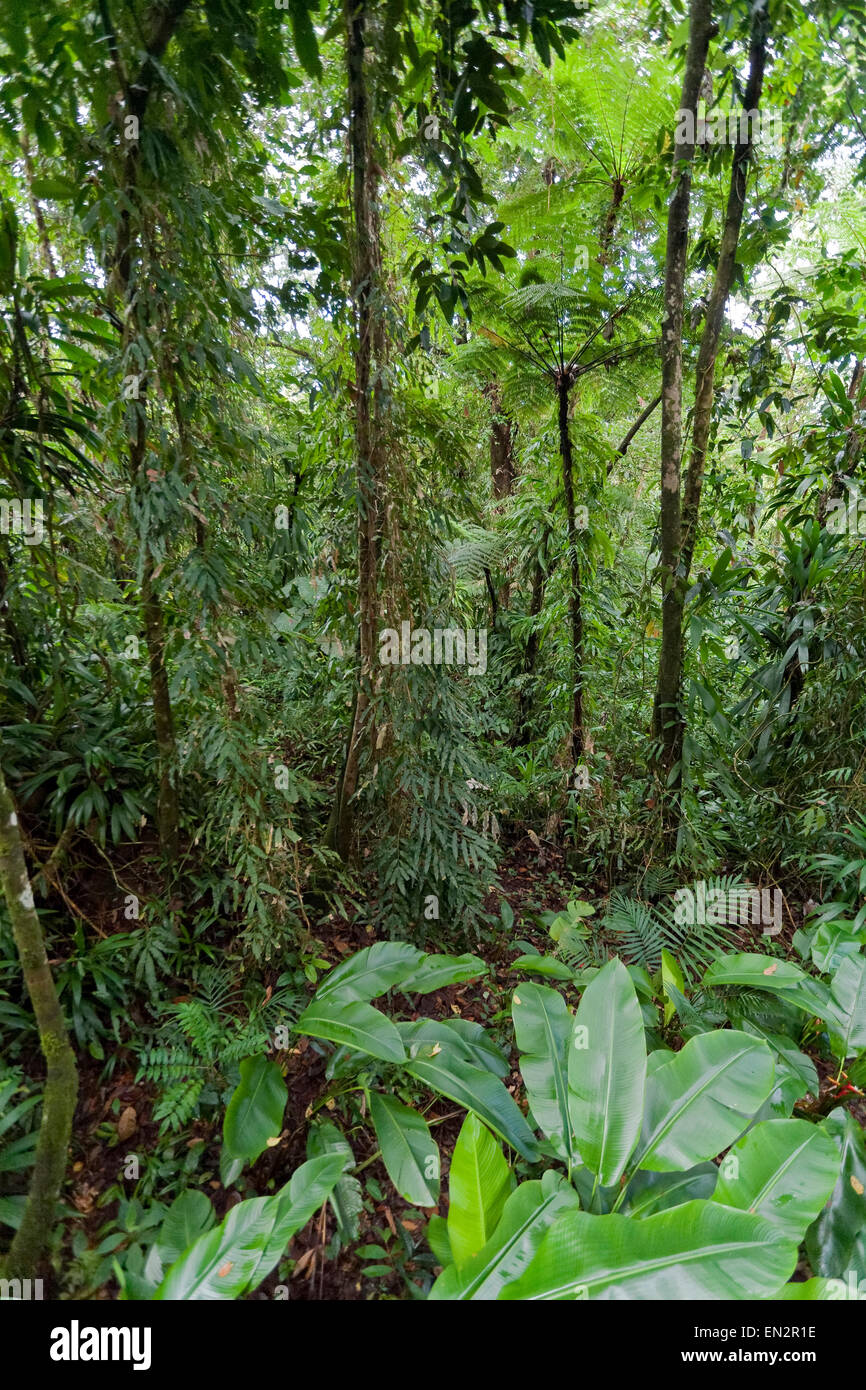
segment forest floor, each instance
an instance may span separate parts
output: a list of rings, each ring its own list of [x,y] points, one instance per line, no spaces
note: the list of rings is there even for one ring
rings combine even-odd
[[[293,1300],[335,1300],[406,1299],[421,1270],[435,1268],[423,1235],[428,1215],[386,1195],[393,1190],[378,1155],[372,1126],[352,1129],[351,1141],[365,1189],[358,1241],[334,1253],[335,1219],[328,1204],[294,1239],[288,1297]],[[78,1216],[88,1245],[97,1245],[119,1203],[110,1190],[130,1190],[122,1171],[130,1149],[142,1158],[158,1152],[159,1125],[151,1116],[157,1098],[154,1085],[135,1081],[135,1058],[121,1046],[112,1069],[83,1051],[79,1053],[80,1084],[71,1151],[71,1180],[64,1197]],[[486,960],[490,972],[478,980],[446,988],[416,999],[417,1008],[404,1010],[406,1017],[463,1018],[483,1024],[508,1048],[511,994],[518,979],[514,972],[515,936],[532,943],[543,953],[551,943],[538,914],[562,909],[569,895],[564,850],[526,835],[506,849],[499,871],[499,886],[490,893],[484,908],[495,918],[504,897],[512,909],[515,924],[509,932],[501,927],[473,949]],[[326,1058],[309,1038],[302,1035],[292,1049],[276,1055],[285,1072],[290,1097],[281,1141],[267,1151],[248,1172],[254,1191],[264,1194],[281,1186],[306,1157],[306,1134],[312,1114],[337,1108],[326,1073]],[[218,1178],[221,1127],[217,1119],[196,1121],[186,1142],[189,1147],[205,1145],[201,1165],[219,1219],[241,1194],[224,1190]],[[334,964],[372,942],[372,929],[359,920],[337,920],[332,916],[315,927],[316,953]],[[442,1159],[443,1188],[464,1112],[442,1097],[424,1105],[424,1116],[434,1129]],[[821,1082],[821,1094],[802,1103],[829,1108],[839,1090],[827,1061],[813,1055]],[[105,897],[98,873],[74,892],[85,910]],[[281,1278],[276,1270],[251,1297],[272,1300]],[[866,1123],[866,1097],[849,1093],[848,1104],[861,1123]],[[512,1072],[505,1082],[516,1097],[521,1091],[516,1052],[511,1052]],[[109,1299],[118,1297],[112,1280],[84,1296]],[[759,939],[743,928],[740,950],[762,950]],[[100,922],[100,935],[124,929],[122,917]],[[357,1255],[357,1245],[387,1248],[387,1257]],[[780,939],[786,952],[797,959],[789,940],[795,927],[787,923]],[[381,1272],[367,1277],[372,1258]]]

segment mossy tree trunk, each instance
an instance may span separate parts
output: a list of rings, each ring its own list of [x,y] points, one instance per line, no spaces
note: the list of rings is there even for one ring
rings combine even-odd
[[[46,1061],[46,1077],[36,1158],[22,1220],[3,1265],[4,1278],[34,1278],[54,1225],[56,1206],[66,1166],[78,1082],[76,1064],[48,961],[41,925],[35,909],[31,885],[27,871],[16,810],[0,766],[0,886],[5,897],[28,994],[34,1010],[42,1050]]]

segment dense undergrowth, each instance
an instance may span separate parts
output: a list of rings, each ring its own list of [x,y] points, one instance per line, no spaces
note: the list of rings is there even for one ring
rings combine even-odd
[[[824,1299],[866,1288],[866,605],[860,485],[866,403],[862,97],[866,12],[861,4],[678,5],[444,4],[86,3],[18,4],[0,23],[0,782],[0,879],[0,1273],[43,1280],[54,1299]],[[699,84],[705,113],[753,104],[780,117],[781,140],[684,141],[675,131]]]

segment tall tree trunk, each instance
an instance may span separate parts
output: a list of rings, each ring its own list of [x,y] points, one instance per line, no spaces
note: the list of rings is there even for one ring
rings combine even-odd
[[[516,428],[513,420],[503,412],[500,387],[497,381],[493,380],[484,386],[484,393],[488,399],[492,413],[490,444],[490,458],[491,476],[494,496],[498,501],[512,494],[516,473],[514,450],[514,440]]]
[[[133,265],[136,239],[133,224],[133,210],[139,208],[139,159],[141,129],[150,98],[155,69],[192,0],[169,0],[164,4],[154,4],[145,17],[143,28],[146,54],[135,80],[130,84],[123,68],[118,43],[105,0],[100,0],[100,10],[109,52],[124,95],[124,108],[119,123],[132,116],[138,123],[138,137],[129,141],[122,174],[122,207],[115,244],[111,284],[124,303],[123,355],[131,341],[147,327],[141,322],[134,294]],[[157,824],[161,850],[169,864],[176,859],[178,848],[179,801],[176,782],[177,753],[165,655],[165,619],[161,601],[154,584],[154,563],[145,537],[142,561],[141,601],[151,687],[158,766]],[[136,422],[129,444],[128,471],[131,488],[148,487],[145,465],[147,434],[146,401],[137,399],[134,403]]]
[[[349,856],[354,825],[353,799],[358,787],[361,754],[365,741],[372,738],[371,710],[378,615],[378,565],[383,465],[379,422],[377,374],[384,357],[385,337],[381,298],[381,253],[377,212],[378,174],[372,151],[373,122],[365,69],[366,3],[346,0],[349,129],[352,181],[353,234],[352,263],[352,293],[356,322],[354,357],[354,432],[358,502],[358,560],[359,634],[357,687],[350,737],[326,839],[345,860]]]
[[[733,282],[738,244],[745,207],[748,173],[752,149],[750,113],[759,112],[766,61],[768,18],[766,0],[756,0],[752,12],[749,74],[744,99],[745,121],[741,121],[734,151],[728,199],[719,256],[698,357],[690,459],[680,514],[679,468],[668,477],[663,464],[662,493],[663,578],[669,586],[663,613],[662,647],[656,696],[657,732],[661,734],[665,784],[674,795],[665,799],[670,828],[678,818],[678,793],[681,780],[685,725],[681,704],[684,641],[683,620],[686,593],[697,534],[702,489],[711,424],[716,360],[728,300]],[[682,343],[682,276],[679,294],[679,321],[671,326]],[[681,432],[681,356],[678,363],[679,387],[679,427]],[[680,454],[680,433],[677,435],[677,462]],[[665,537],[666,507],[670,529]],[[679,541],[671,553],[671,537]],[[670,512],[676,511],[675,523],[671,525]],[[663,341],[669,328],[666,322]]]
[[[47,957],[41,925],[35,909],[15,807],[0,766],[0,886],[5,897],[28,994],[33,1008],[46,1065],[46,1077],[36,1157],[22,1220],[3,1265],[4,1278],[33,1278],[53,1228],[57,1202],[65,1170],[78,1084],[76,1065]]]
[[[546,574],[540,559],[536,557],[533,578],[529,614],[533,621],[533,627],[528,636],[523,668],[524,681],[521,686],[518,703],[517,732],[514,746],[521,746],[529,742],[531,735],[529,720],[530,699],[529,685],[535,671],[539,647],[539,635],[534,625],[542,610],[546,579]]]
[[[684,122],[686,139],[676,144],[674,152],[674,188],[668,215],[664,296],[665,314],[662,326],[661,519],[662,638],[653,716],[654,735],[661,745],[660,765],[666,775],[676,763],[676,724],[682,673],[682,622],[685,588],[677,572],[681,549],[682,375],[682,346],[685,274],[688,242],[692,163],[696,145],[688,137],[695,134],[697,105],[711,36],[711,0],[691,0],[689,38],[680,110],[691,113],[691,123]]]
[[[561,371],[557,380],[559,438],[567,519],[567,530],[570,570],[569,607],[572,657],[572,708],[569,750],[572,766],[579,762],[584,746],[583,697],[583,626],[580,560],[573,481],[573,458],[569,431],[568,412],[570,382],[566,373]]]

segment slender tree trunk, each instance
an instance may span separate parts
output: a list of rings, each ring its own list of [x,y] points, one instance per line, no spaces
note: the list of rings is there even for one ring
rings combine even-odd
[[[516,472],[514,452],[514,440],[516,429],[514,422],[502,409],[501,393],[499,383],[495,380],[488,383],[484,388],[484,393],[487,397],[493,413],[492,417],[490,441],[490,460],[491,476],[494,496],[498,501],[512,494]]]
[[[130,83],[123,68],[118,42],[108,11],[108,0],[100,0],[100,11],[109,51],[124,98],[123,120],[133,117],[138,124],[137,138],[129,139],[122,177],[122,205],[115,244],[111,285],[124,304],[123,348],[124,352],[134,337],[144,331],[134,297],[133,257],[137,248],[133,222],[133,209],[140,209],[139,170],[141,129],[151,94],[155,64],[159,63],[191,0],[169,0],[164,4],[154,4],[145,16],[143,27],[146,56],[134,81]],[[161,850],[169,864],[176,859],[178,850],[179,805],[176,781],[178,760],[165,656],[165,616],[154,582],[154,563],[145,537],[142,561],[141,601],[149,668],[158,764],[157,824]],[[128,469],[131,488],[148,486],[145,469],[147,417],[145,400],[134,401],[136,420],[129,444]]]
[[[682,346],[685,276],[688,240],[692,165],[695,145],[688,137],[695,134],[697,105],[710,41],[712,20],[710,0],[691,0],[689,38],[680,110],[692,114],[691,124],[684,122],[686,139],[676,144],[674,152],[674,188],[668,215],[664,297],[665,311],[662,330],[661,519],[662,638],[653,717],[654,735],[661,745],[660,766],[665,778],[672,773],[677,760],[677,724],[682,668],[682,622],[685,588],[678,570],[681,549],[682,373]]]
[[[163,611],[154,589],[152,556],[145,554],[142,581],[142,603],[153,706],[159,780],[157,810],[157,826],[162,852],[171,863],[176,859],[178,851],[179,810],[176,783],[176,765],[177,757],[174,724],[165,659],[165,628]]]
[[[573,460],[568,421],[569,381],[565,373],[561,372],[557,383],[559,436],[567,519],[567,529],[570,571],[569,608],[571,637],[573,694],[569,753],[573,766],[579,762],[584,745],[583,686],[583,630],[582,597],[579,545],[573,483]]]
[[[529,742],[531,735],[529,723],[529,683],[534,674],[539,650],[539,635],[534,625],[528,637],[523,669],[524,681],[521,686],[518,704],[517,733],[514,746],[520,746]],[[546,574],[540,560],[536,558],[534,570],[529,613],[532,620],[537,620],[542,610],[546,579]]]
[[[326,839],[345,860],[349,856],[354,824],[353,798],[357,790],[363,745],[373,736],[371,713],[379,607],[378,566],[383,464],[380,435],[377,374],[384,357],[385,338],[381,299],[381,255],[377,211],[378,177],[372,150],[372,115],[365,69],[366,4],[346,0],[349,129],[352,181],[353,237],[352,260],[352,294],[356,319],[354,359],[354,430],[358,500],[359,659],[356,697],[349,742]]]
[[[663,606],[663,633],[656,706],[662,742],[666,786],[674,792],[676,806],[681,781],[685,723],[680,700],[683,671],[683,617],[687,587],[697,534],[701,496],[712,417],[715,369],[726,308],[734,278],[736,255],[745,207],[748,173],[752,150],[751,119],[740,124],[740,136],[734,150],[728,200],[719,256],[698,357],[690,459],[680,516],[678,469],[675,489],[666,488],[663,468],[662,505],[663,573],[671,576],[667,612]],[[759,112],[765,70],[768,29],[767,0],[758,0],[753,7],[749,74],[744,99],[744,113]],[[665,553],[665,506],[670,510],[674,499],[679,544],[671,556]],[[680,318],[676,328],[681,342],[682,326],[682,291],[679,297]],[[673,808],[669,797],[665,807],[669,814]],[[670,629],[666,643],[665,618]],[[678,818],[675,809],[669,825]]]
[[[5,897],[28,994],[33,1007],[46,1066],[46,1077],[35,1163],[22,1220],[3,1265],[4,1278],[33,1278],[53,1229],[56,1206],[65,1170],[78,1084],[76,1065],[47,957],[41,925],[35,909],[15,807],[0,766],[0,886]]]

